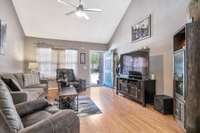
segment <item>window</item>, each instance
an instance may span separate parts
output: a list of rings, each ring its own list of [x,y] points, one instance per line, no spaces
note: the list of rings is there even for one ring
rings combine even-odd
[[[52,68],[52,50],[49,48],[38,48],[37,50],[37,54],[36,59],[39,65],[39,71],[42,79],[43,78],[47,78],[52,77],[52,70],[51,72]]]
[[[65,50],[58,50],[57,54],[59,55],[57,55],[58,59],[58,68],[66,68],[66,59]]]
[[[41,77],[42,78],[55,79],[56,77],[56,69],[59,68],[64,68],[73,69],[75,74],[77,74],[78,60],[78,51],[76,50],[59,50],[48,48],[38,48],[37,51],[37,61],[39,65],[39,70]]]
[[[75,74],[77,74],[78,59],[78,54],[77,50],[65,50],[65,53],[66,65],[65,64],[66,68],[71,69],[73,69]]]

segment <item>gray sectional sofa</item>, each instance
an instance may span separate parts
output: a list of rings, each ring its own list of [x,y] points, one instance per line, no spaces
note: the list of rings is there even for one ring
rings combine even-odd
[[[11,94],[13,98],[15,104],[20,103],[26,101],[30,101],[35,100],[39,98],[47,98],[48,94],[48,81],[44,80],[40,80],[39,83],[32,85],[33,84],[29,85],[25,84],[25,80],[27,73],[17,73],[13,74],[9,73],[3,73],[5,74],[0,74],[0,78],[13,79],[11,80],[17,81],[21,89],[18,91],[12,91],[11,89]],[[39,79],[39,74],[38,77]],[[31,80],[33,79],[28,79]]]
[[[54,107],[52,106],[44,99],[39,99],[21,103],[16,105],[14,105],[8,86],[6,85],[2,79],[0,79],[0,132],[3,133],[79,133],[80,131],[80,123],[79,119],[75,113],[73,111],[69,110],[62,110],[53,111],[49,108]]]

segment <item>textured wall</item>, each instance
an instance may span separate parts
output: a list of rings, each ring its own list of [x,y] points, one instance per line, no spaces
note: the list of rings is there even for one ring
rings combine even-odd
[[[124,53],[136,50],[146,46],[150,48],[150,61],[155,62],[156,59],[158,63],[150,63],[150,72],[157,74],[157,92],[166,94],[172,96],[173,92],[173,36],[177,30],[185,24],[186,20],[186,8],[189,0],[175,0],[177,1],[171,0],[133,0],[128,9],[126,14],[117,29],[109,45],[110,45],[111,49],[117,48],[119,53]],[[152,38],[148,39],[135,43],[131,43],[131,26],[150,14],[152,15]]]
[[[81,42],[61,41],[63,40],[44,39],[38,38],[36,38],[26,37],[25,42],[25,49],[24,47],[25,53],[25,66],[27,69],[27,63],[30,61],[35,61],[36,59],[36,53],[37,43],[39,42],[46,43],[42,46],[52,47],[61,48],[77,49],[79,52],[79,56],[81,52],[86,53],[87,53],[86,63],[85,65],[79,64],[78,67],[78,75],[76,75],[80,78],[86,79],[88,82],[90,78],[89,75],[89,54],[90,50],[99,51],[104,51],[108,49],[108,45],[102,44],[87,43]]]
[[[0,19],[7,23],[7,33],[5,51],[5,55],[0,55],[0,72],[21,72],[23,71],[24,49],[24,34],[20,24],[11,0],[0,0]]]

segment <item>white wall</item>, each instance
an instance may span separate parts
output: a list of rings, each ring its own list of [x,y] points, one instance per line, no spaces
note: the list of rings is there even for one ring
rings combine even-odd
[[[137,50],[145,46],[150,47],[150,69],[151,73],[155,73],[157,77],[157,93],[165,94],[173,96],[173,36],[177,30],[181,28],[186,22],[186,8],[189,0],[133,0],[129,7],[126,14],[117,29],[112,39],[109,44],[111,49],[117,48],[119,54]],[[131,43],[131,26],[150,14],[152,15],[152,38],[148,39],[135,43]]]
[[[26,37],[25,40],[25,46],[24,50],[25,54],[25,66],[27,70],[27,66],[28,62],[32,61],[36,61],[36,53],[37,43],[40,42],[44,43],[43,46],[46,47],[50,47],[70,49],[77,49],[80,56],[80,53],[86,53],[86,65],[78,64],[78,71],[77,75],[79,78],[86,79],[88,82],[90,78],[89,75],[89,54],[90,50],[99,51],[105,51],[108,49],[108,45],[104,44],[99,44],[82,42],[66,41],[62,40],[46,39],[38,38]]]
[[[20,24],[11,0],[0,0],[0,19],[7,23],[7,33],[5,51],[5,55],[0,55],[0,72],[22,72],[24,68],[23,69],[24,51],[24,34]]]

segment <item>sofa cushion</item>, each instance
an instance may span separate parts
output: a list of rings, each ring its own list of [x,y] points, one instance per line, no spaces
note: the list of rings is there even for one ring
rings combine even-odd
[[[28,115],[24,117],[22,117],[22,121],[24,125],[24,127],[27,127],[32,125],[40,121],[45,119],[46,118],[50,117],[51,115],[51,114],[45,111],[39,111]]]
[[[18,73],[14,74],[14,75],[18,81],[21,87],[24,87],[24,80],[23,73]]]
[[[17,79],[14,75],[15,74],[8,73],[6,74],[1,74],[1,78],[6,79],[11,79],[16,82],[14,83],[18,86],[20,86],[20,85]]]
[[[3,113],[4,114],[10,128],[16,131],[23,129],[23,125],[21,120],[17,112],[15,107],[10,93],[7,87],[4,82],[0,79],[0,109]]]
[[[13,79],[3,78],[1,79],[4,81],[11,91],[23,91],[21,87],[18,82]]]
[[[43,88],[24,88],[24,92],[28,92],[29,93],[28,97],[28,101],[31,101],[36,99],[45,97],[46,95],[46,94]]]
[[[40,84],[40,80],[39,75],[38,73],[27,73],[25,74],[24,75],[24,87],[27,87],[35,85]]]
[[[37,85],[32,85],[25,88],[48,88],[48,85],[46,84],[35,84]]]
[[[45,99],[41,98],[42,99],[39,99],[32,101],[21,103],[20,103],[16,105],[15,106],[17,111],[20,116],[20,117],[24,117],[25,116],[41,110],[43,110],[43,109],[48,107],[49,106],[50,106],[49,102]]]

